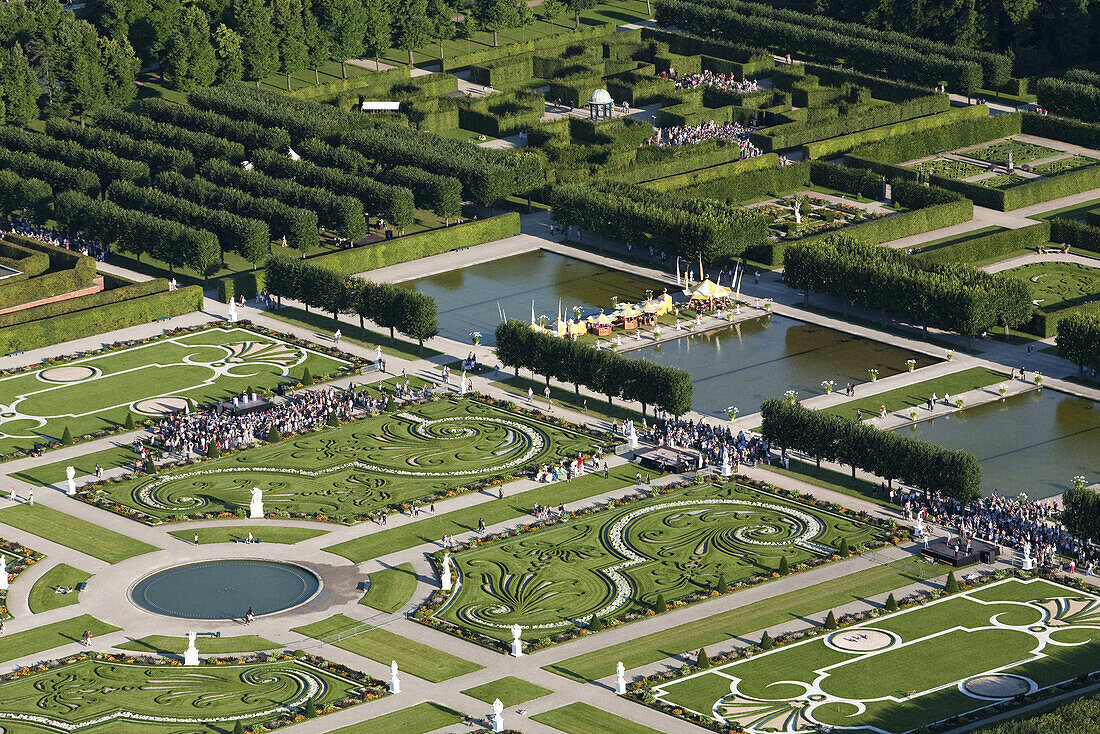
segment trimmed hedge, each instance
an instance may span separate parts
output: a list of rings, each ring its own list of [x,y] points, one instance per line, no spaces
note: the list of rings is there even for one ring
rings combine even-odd
[[[1022,122],[1022,132],[1029,134],[1093,148],[1100,149],[1100,124],[1083,122],[1062,117],[1026,112],[1021,114]]]
[[[217,280],[218,298],[222,303],[228,303],[230,299],[243,295],[248,299],[254,298],[265,290],[266,276],[266,270],[259,269],[244,273],[240,273]]]
[[[17,281],[6,279],[0,282],[0,309],[16,306],[68,293],[90,287],[96,275],[95,259],[88,257],[81,257],[72,268],[43,273]]]
[[[110,152],[99,150],[88,150],[78,143],[67,140],[58,140],[47,135],[9,125],[0,127],[0,146],[12,150],[36,155],[49,160],[56,161],[70,167],[89,171],[97,176],[100,181],[107,183],[117,180],[129,180],[137,182],[147,182],[149,178],[149,168],[145,163],[123,159]]]
[[[878,199],[882,196],[883,185],[882,176],[866,170],[830,164],[819,161],[812,161],[810,165],[810,181],[821,186],[861,195],[870,199]]]
[[[959,243],[916,249],[913,254],[921,259],[942,264],[981,264],[997,261],[1016,253],[1021,249],[1032,250],[1052,240],[1052,223],[1044,221],[1025,227],[998,232]]]
[[[409,189],[380,182],[361,174],[353,175],[334,168],[323,167],[304,159],[294,160],[270,151],[255,151],[253,162],[257,169],[270,176],[323,190],[344,197],[355,198],[360,204],[360,211],[384,217],[396,227],[401,228],[409,225],[414,221],[415,209],[413,194]],[[301,195],[294,200],[299,207],[309,201],[319,204],[324,200],[314,194],[308,199]],[[340,220],[349,231],[358,231],[357,227],[353,227],[353,219],[342,213]],[[343,236],[356,238],[352,233]]]
[[[316,246],[319,241],[317,214],[307,209],[287,206],[274,198],[256,197],[235,188],[219,186],[206,180],[186,178],[175,172],[166,172],[155,177],[155,186],[161,190],[194,203],[216,209],[236,212],[240,215],[266,223],[273,237],[285,237],[287,245],[304,251]]]
[[[931,155],[940,150],[950,150],[986,142],[992,139],[1010,136],[1021,132],[1022,118],[1018,113],[990,116],[989,108],[984,105],[976,105],[971,107],[957,108],[937,116],[944,124],[909,131],[899,130],[887,140],[860,145],[852,148],[848,156],[890,164],[894,164]]]
[[[212,111],[233,119],[251,122],[266,128],[282,128],[288,132],[293,143],[306,138],[329,138],[355,129],[371,127],[376,124],[368,115],[347,113],[334,106],[296,99],[285,94],[256,89],[252,84],[237,82],[191,91],[188,95],[188,101],[197,108]]]
[[[11,170],[0,170],[0,213],[29,213],[34,221],[47,221],[51,216],[50,208],[53,196],[53,188],[45,181],[32,177],[26,178]]]
[[[191,131],[169,124],[157,122],[143,116],[106,107],[95,112],[95,123],[99,127],[127,135],[132,139],[152,142],[173,148],[187,150],[200,159],[219,158],[236,163],[244,159],[245,153],[244,146],[237,142],[230,141],[205,133]]]
[[[992,188],[932,174],[928,179],[935,185],[956,191],[973,200],[976,204],[1001,211],[1008,211],[1090,190],[1100,186],[1100,164],[1085,168],[1075,169],[1004,188]]]
[[[262,150],[272,150],[282,153],[286,152],[290,144],[289,133],[278,127],[265,127],[252,122],[233,119],[211,111],[174,103],[161,99],[143,99],[138,105],[138,111],[151,119],[192,131],[207,133],[217,137],[241,143],[247,151]]]
[[[177,171],[185,175],[193,175],[195,171],[195,162],[193,154],[188,150],[171,147],[147,140],[138,140],[117,131],[93,126],[83,126],[63,118],[53,117],[46,120],[46,133],[57,139],[70,140],[86,148],[111,151],[122,157],[146,163],[153,173],[169,170]]]
[[[1057,114],[1090,122],[1100,121],[1100,89],[1094,73],[1085,72],[1088,76],[1088,81],[1053,78],[1040,78],[1032,86],[1032,90],[1036,97],[1039,105]],[[1067,74],[1068,78],[1073,70]]]
[[[409,235],[364,246],[329,253],[309,258],[309,262],[317,262],[339,272],[354,273],[367,271],[501,239],[520,234],[520,216],[516,212],[497,216],[434,230]]]
[[[935,130],[964,120],[989,116],[989,109],[982,104],[969,107],[954,108],[938,113],[872,128],[826,140],[808,143],[802,146],[803,159],[827,158],[853,150],[872,143],[881,143],[885,146],[892,146],[897,139],[924,131]],[[912,157],[897,159],[908,160]]]
[[[753,77],[774,68],[776,63],[771,53],[757,48],[701,37],[664,29],[647,27],[642,29],[641,38],[667,44],[670,52],[683,56],[704,56],[722,62],[709,70],[719,73],[734,74],[739,78]],[[703,68],[707,68],[705,59]]]
[[[0,169],[8,169],[23,179],[35,179],[43,181],[51,187],[54,192],[76,191],[93,196],[98,195],[101,186],[99,178],[92,172],[79,168],[74,168],[56,161],[45,159],[35,154],[11,150],[0,146]]]
[[[777,154],[769,153],[764,155],[647,182],[646,186],[659,191],[674,191],[684,196],[714,199],[730,204],[736,204],[765,194],[776,195],[793,189],[810,187],[810,165],[804,162],[782,165]]]
[[[1092,313],[1075,312],[1067,315],[1058,322],[1056,344],[1058,348],[1059,356],[1076,364],[1081,368],[1087,367],[1100,371],[1100,312]]]
[[[441,65],[444,73],[476,64],[482,64],[494,59],[542,50],[555,49],[591,39],[596,39],[631,33],[640,40],[641,35],[638,31],[616,34],[612,25],[586,28],[576,31],[572,30],[523,42],[456,55],[443,59]]]
[[[0,328],[0,352],[9,353],[15,351],[35,349],[151,322],[157,319],[177,316],[201,309],[203,300],[202,287],[192,286],[169,291],[167,280],[158,279],[149,283],[154,283],[158,292],[148,293],[154,286],[144,282],[77,299],[18,312],[25,316],[33,316],[42,309],[61,304],[71,306],[80,305],[83,310],[73,310],[60,314]]]
[[[20,271],[20,275],[12,275],[0,282],[0,286],[9,284],[21,279],[31,278],[46,272],[50,265],[50,260],[47,254],[23,246],[17,242],[6,239],[9,235],[0,235],[0,258]]]
[[[403,187],[411,191],[417,206],[433,211],[436,215],[447,218],[456,217],[461,214],[462,192],[461,181],[452,177],[435,175],[411,166],[398,166],[391,169],[382,171],[378,175],[379,179],[395,187]]]
[[[895,431],[883,431],[870,424],[808,409],[800,404],[772,398],[761,405],[761,433],[771,443],[782,448],[803,451],[819,460],[832,460],[868,471],[891,481],[897,479],[919,489],[943,493],[966,504],[981,497],[981,466],[972,454],[906,438]]]
[[[1086,225],[1068,219],[1056,218],[1050,221],[1051,230],[1049,240],[1056,243],[1065,243],[1077,248],[1100,254],[1100,211],[1092,210],[1086,213]]]
[[[1081,304],[1049,311],[1041,308],[1036,309],[1029,322],[1019,327],[1020,330],[1043,338],[1048,338],[1057,334],[1059,325],[1068,318],[1084,317],[1089,318],[1100,318],[1100,302]]]

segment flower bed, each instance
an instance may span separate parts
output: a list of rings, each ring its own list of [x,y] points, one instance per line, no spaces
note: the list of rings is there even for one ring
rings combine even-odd
[[[9,582],[14,581],[18,576],[32,565],[46,557],[44,554],[27,548],[15,541],[11,541],[0,537],[0,549],[6,557],[12,559],[7,565],[6,570]],[[1,590],[0,595],[0,619],[11,618],[7,606],[8,590]]]

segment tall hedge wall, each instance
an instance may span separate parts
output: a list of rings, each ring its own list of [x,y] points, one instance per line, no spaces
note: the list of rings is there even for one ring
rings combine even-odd
[[[914,255],[921,259],[942,264],[952,263],[978,265],[997,261],[1023,250],[1033,250],[1051,240],[1052,223],[1044,221],[1025,227],[998,232],[959,243],[922,248],[914,251]]]

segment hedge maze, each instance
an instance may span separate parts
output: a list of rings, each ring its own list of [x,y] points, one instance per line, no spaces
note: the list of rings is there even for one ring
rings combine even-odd
[[[210,328],[119,348],[110,348],[96,356],[53,362],[0,378],[0,453],[31,449],[36,445],[60,442],[67,428],[73,438],[117,430],[128,421],[143,420],[169,412],[203,406],[241,394],[248,388],[269,393],[282,383],[297,383],[307,370],[319,378],[343,373],[350,362],[244,328]]]
[[[84,499],[148,521],[243,517],[246,513],[252,487],[263,489],[265,508],[272,517],[302,517],[335,521],[362,521],[379,513],[426,503],[515,475],[525,476],[542,464],[556,463],[593,450],[597,439],[567,429],[527,419],[469,400],[441,400],[353,422],[208,461],[192,463],[152,476],[85,485]]]
[[[1100,597],[1036,578],[1030,581],[1007,579],[890,615],[822,634],[738,661],[659,685],[654,691],[657,700],[724,724],[738,725],[748,732],[801,731],[821,725],[859,732],[900,734],[956,716],[971,714],[1073,679],[1095,669],[1096,633],[1100,625]]]
[[[790,567],[837,553],[843,541],[854,549],[877,537],[873,526],[734,483],[701,485],[653,497],[456,553],[453,558],[462,582],[433,618],[500,639],[510,639],[512,624],[521,626],[525,640],[548,637],[577,625],[592,625],[594,618],[608,621],[696,595],[707,595],[724,580],[733,584],[777,576],[784,564]]]

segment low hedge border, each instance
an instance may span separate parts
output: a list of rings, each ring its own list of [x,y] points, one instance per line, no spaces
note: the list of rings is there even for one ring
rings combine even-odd
[[[90,287],[96,275],[96,261],[90,257],[83,257],[76,262],[74,267],[45,273],[13,282],[9,279],[0,280],[0,309],[7,308],[70,293]]]
[[[965,264],[978,265],[998,261],[1016,253],[1020,250],[1032,250],[1051,240],[1052,222],[1043,221],[1025,227],[998,232],[959,243],[936,246],[929,248],[918,248],[913,251],[913,256],[942,264]]]
[[[6,235],[0,235],[0,259],[8,267],[18,270],[20,274],[10,276],[1,281],[3,285],[39,275],[46,272],[51,264],[47,253],[38,252],[6,239]]]
[[[764,495],[775,495],[795,504],[805,505],[835,515],[847,515],[880,530],[878,537],[866,543],[865,550],[875,550],[896,544],[909,534],[891,520],[880,519],[863,512],[851,511],[838,504],[816,499],[813,495],[788,490],[740,475],[728,479],[712,478],[708,482],[731,482],[754,489]],[[552,519],[527,523],[514,530],[507,530],[475,538],[455,546],[453,553],[533,532],[603,511],[622,507],[696,485],[697,480],[682,480],[614,500],[589,506]],[[434,617],[434,613],[446,604],[454,592],[435,591],[411,616],[415,621],[500,653],[509,654],[511,643]],[[780,575],[774,572],[767,575],[762,574],[730,584],[725,590],[717,589],[696,592],[670,603],[669,611],[698,603],[726,593],[731,593],[777,579]],[[579,622],[554,635],[526,642],[525,649],[531,652],[544,649],[598,632],[589,632],[588,625]],[[610,629],[647,618],[654,610],[639,611],[637,604],[627,607],[618,615],[600,620]],[[840,559],[838,554],[830,558],[816,558],[789,566],[791,574],[822,566]],[[429,556],[437,574],[441,570],[443,550]],[[851,555],[859,555],[863,549],[851,548]]]
[[[654,700],[651,689],[658,684],[703,671],[696,665],[685,665],[631,681],[626,696],[663,713],[689,721],[706,729],[724,733],[732,731],[727,725],[685,710],[681,707]],[[1033,693],[992,703],[979,711],[979,716],[991,716],[1026,705],[1032,705],[1047,698],[1094,683],[1098,677],[1096,673],[1060,683]],[[967,590],[1008,578],[1030,579],[1038,577],[1063,585],[1093,593],[1094,589],[1084,582],[1069,576],[1061,576],[1051,572],[1027,572],[1016,569],[997,569],[974,580],[958,578],[959,590]],[[773,640],[773,648],[834,632],[822,626],[813,626],[777,635]],[[711,668],[753,656],[766,651],[758,644],[753,644],[725,653],[721,653],[709,659]],[[947,592],[938,590],[921,590],[897,600],[899,610],[925,604],[945,596]],[[839,628],[878,618],[893,613],[881,608],[872,608],[867,610],[837,617],[836,621]],[[918,730],[933,734],[954,730],[963,722],[960,717],[951,717]],[[967,720],[972,721],[971,714],[966,714]]]
[[[733,161],[685,173],[671,175],[645,182],[644,185],[659,191],[667,191],[682,192],[686,188],[710,182],[739,177],[751,171],[766,170],[780,167],[780,157],[774,153],[768,153],[757,157]],[[807,184],[809,179],[807,170]]]
[[[928,177],[932,184],[958,192],[972,200],[975,204],[1000,211],[1009,211],[1079,193],[1100,187],[1100,164],[1083,168],[1077,169],[1004,188],[991,188],[977,184],[939,176],[934,174]]]

